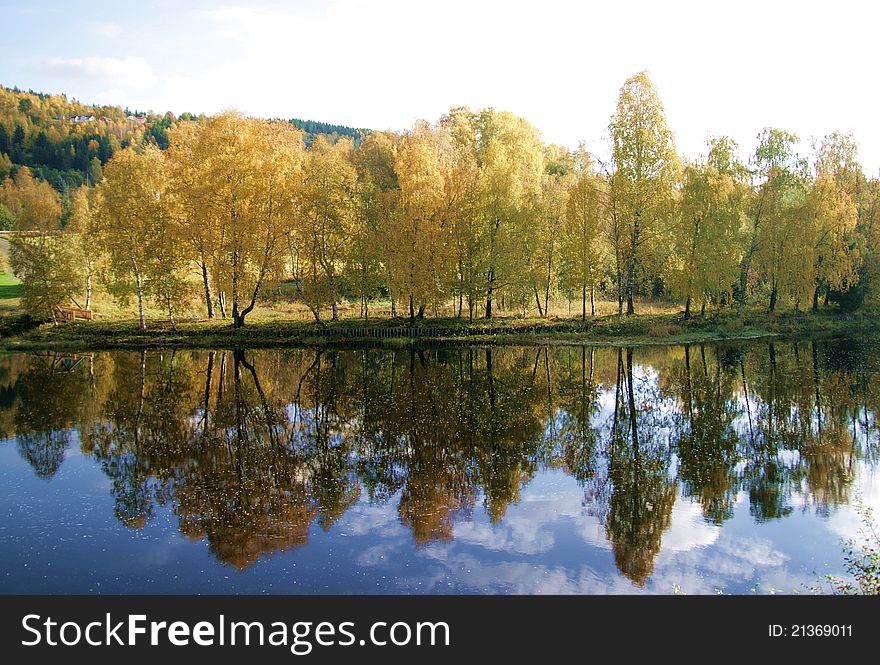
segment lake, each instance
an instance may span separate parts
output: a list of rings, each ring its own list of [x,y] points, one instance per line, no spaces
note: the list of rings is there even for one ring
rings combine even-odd
[[[462,346],[390,349],[169,350],[13,353],[0,357],[0,593],[357,593],[417,594],[470,593],[692,594],[807,593],[826,574],[844,574],[842,542],[860,533],[857,501],[880,509],[877,414],[880,407],[880,343],[865,338],[826,341],[760,342],[680,347],[596,348],[577,346]]]

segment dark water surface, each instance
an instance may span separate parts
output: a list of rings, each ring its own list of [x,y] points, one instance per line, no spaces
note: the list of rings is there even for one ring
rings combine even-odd
[[[84,353],[25,353],[0,356],[0,592],[7,593],[804,593],[825,573],[843,573],[842,538],[856,537],[861,526],[853,503],[880,506],[877,415],[880,402],[880,344],[865,340],[621,349],[568,346],[367,350],[127,351]]]

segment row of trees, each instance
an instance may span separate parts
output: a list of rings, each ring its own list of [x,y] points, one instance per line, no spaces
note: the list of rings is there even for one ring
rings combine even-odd
[[[415,318],[452,301],[459,316],[491,318],[499,308],[547,316],[553,294],[580,299],[582,318],[594,313],[597,291],[617,299],[618,313],[634,314],[636,295],[671,295],[683,302],[687,318],[695,307],[746,305],[751,297],[764,297],[771,312],[783,298],[795,307],[818,307],[821,297],[857,300],[870,284],[877,263],[880,181],[863,175],[853,137],[835,132],[816,144],[812,163],[796,154],[797,136],[778,129],[764,129],[750,163],[740,162],[737,144],[726,136],[709,139],[707,155],[686,164],[680,160],[656,90],[645,72],[626,80],[610,123],[611,161],[599,163],[584,151],[543,144],[535,127],[509,112],[455,108],[434,123],[419,121],[407,133],[371,132],[363,140],[315,138],[307,148],[303,134],[287,122],[256,120],[229,112],[201,121],[181,121],[169,129],[167,151],[149,143],[121,150],[108,162],[98,188],[84,188],[71,196],[68,215],[36,218],[15,202],[16,190],[31,187],[24,169],[4,186],[3,200],[14,216],[18,232],[12,265],[26,283],[25,304],[44,315],[77,293],[88,302],[94,275],[118,297],[136,296],[143,328],[145,298],[153,297],[171,318],[201,290],[206,316],[229,316],[239,328],[270,285],[286,279],[319,323],[328,311],[335,321],[342,299],[358,300],[365,319],[376,296],[390,296],[392,312]]]

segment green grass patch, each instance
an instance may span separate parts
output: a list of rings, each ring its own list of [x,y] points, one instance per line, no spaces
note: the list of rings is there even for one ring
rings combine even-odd
[[[844,314],[832,309],[818,312],[789,312],[774,314],[752,308],[740,316],[734,311],[713,312],[686,321],[678,310],[625,317],[604,315],[582,321],[579,317],[564,318],[506,317],[490,319],[429,318],[412,322],[407,318],[361,320],[353,318],[319,324],[313,321],[284,319],[274,315],[257,316],[242,329],[234,329],[228,319],[207,320],[194,318],[180,320],[174,330],[168,322],[150,321],[146,331],[139,330],[137,319],[101,319],[66,323],[56,326],[46,324],[8,334],[1,344],[7,349],[65,348],[76,349],[151,347],[225,348],[270,346],[310,346],[366,344],[384,346],[439,344],[583,344],[625,346],[693,343],[771,337],[799,338],[853,334],[875,330],[880,322],[880,310],[868,309],[852,314]]]
[[[12,298],[19,298],[20,296],[21,282],[14,275],[0,270],[0,300],[4,300]]]
[[[8,316],[17,314],[20,306],[21,288],[20,280],[10,273],[4,271],[0,271],[0,318],[7,318]],[[2,329],[2,324],[0,324],[0,329]]]

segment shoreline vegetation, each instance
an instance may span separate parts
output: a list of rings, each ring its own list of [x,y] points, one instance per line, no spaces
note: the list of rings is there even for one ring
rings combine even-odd
[[[785,339],[834,337],[873,332],[880,319],[880,312],[867,309],[848,314],[835,311],[770,313],[749,309],[740,316],[734,312],[719,312],[687,319],[679,309],[627,318],[608,313],[585,321],[578,317],[555,317],[551,319],[514,317],[469,321],[451,317],[418,321],[413,325],[407,317],[370,320],[346,319],[321,325],[305,320],[256,320],[244,328],[235,328],[226,320],[195,319],[178,321],[174,329],[166,322],[152,322],[146,331],[140,329],[138,318],[99,321],[77,321],[60,324],[29,325],[24,317],[7,317],[0,322],[0,351],[68,350],[72,351],[153,347],[174,348],[217,348],[345,346],[428,346],[438,344],[478,344],[630,346],[670,345],[747,340],[775,337]]]

